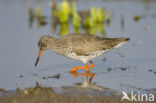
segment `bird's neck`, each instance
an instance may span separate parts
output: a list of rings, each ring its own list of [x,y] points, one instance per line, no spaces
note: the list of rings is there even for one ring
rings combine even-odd
[[[57,52],[58,49],[59,51],[60,45],[60,40],[56,38],[51,37],[48,44],[49,44],[49,47],[48,48],[53,51],[56,52]]]
[[[58,39],[51,37],[49,41],[48,42],[49,47],[52,48],[57,46],[56,43],[57,45]]]

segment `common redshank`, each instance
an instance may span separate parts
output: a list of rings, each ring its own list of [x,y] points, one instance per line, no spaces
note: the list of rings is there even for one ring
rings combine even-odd
[[[91,60],[112,49],[120,47],[122,44],[126,43],[131,39],[127,38],[106,38],[99,36],[91,34],[79,33],[72,33],[74,34],[70,34],[59,39],[49,36],[42,36],[39,41],[38,44],[39,50],[39,54],[35,64],[36,67],[37,65],[37,64],[43,51],[49,49],[55,52],[56,53],[72,59],[77,60],[78,60],[84,63],[86,65],[83,67],[74,67],[69,71],[72,72],[76,72],[77,69],[86,69],[87,72],[89,72],[89,69],[93,68],[94,66],[93,62]],[[89,61],[91,65],[89,67],[87,64],[88,60]]]

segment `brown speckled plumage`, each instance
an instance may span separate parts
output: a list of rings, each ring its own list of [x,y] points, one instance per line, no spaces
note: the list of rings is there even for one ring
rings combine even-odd
[[[60,54],[67,57],[74,59],[79,60],[85,63],[89,60],[90,60],[104,53],[105,52],[110,50],[114,48],[123,43],[125,43],[129,41],[129,38],[106,38],[91,34],[88,34],[78,33],[76,34],[70,34],[59,39],[54,38],[50,36],[45,36],[41,37],[38,44],[39,48],[43,50],[50,49],[54,51],[55,53]],[[92,56],[94,57],[89,57]]]

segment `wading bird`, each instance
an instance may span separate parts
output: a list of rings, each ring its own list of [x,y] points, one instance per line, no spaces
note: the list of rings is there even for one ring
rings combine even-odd
[[[83,67],[74,67],[69,71],[72,72],[76,72],[77,69],[86,69],[87,72],[89,72],[89,69],[94,67],[94,65],[92,61],[91,60],[101,55],[106,52],[111,50],[112,49],[120,47],[123,44],[127,43],[130,39],[128,38],[106,38],[99,36],[91,34],[79,33],[74,34],[70,34],[59,39],[51,37],[52,36],[42,36],[39,41],[38,43],[39,51],[40,49],[39,54],[37,59],[35,65],[36,66],[43,51],[49,49],[55,52],[56,53],[72,59],[77,60],[78,60],[84,63],[86,65]],[[87,64],[88,60],[89,61],[91,65],[89,67]]]

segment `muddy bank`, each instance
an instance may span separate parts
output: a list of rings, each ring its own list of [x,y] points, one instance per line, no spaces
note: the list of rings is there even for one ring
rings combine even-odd
[[[59,90],[54,90],[54,88],[48,88],[37,86],[36,87],[24,89],[24,90],[17,89],[16,92],[11,92],[3,90],[1,90],[0,103],[126,103],[130,103],[130,101],[123,101],[121,102],[121,95],[118,95],[118,93],[114,94],[116,92],[109,89],[106,89],[102,91],[97,90],[93,90],[89,88],[75,87],[65,87],[61,89],[61,92],[58,92]],[[139,102],[142,103],[146,103],[144,102]],[[57,93],[55,92],[57,91]]]

